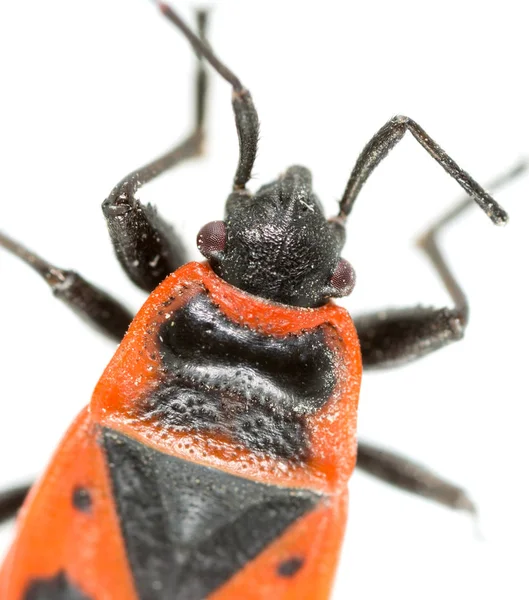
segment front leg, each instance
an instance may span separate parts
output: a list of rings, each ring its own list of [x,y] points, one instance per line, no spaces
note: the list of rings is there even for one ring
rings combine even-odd
[[[109,196],[103,203],[102,207],[113,246],[118,259],[129,278],[138,286],[149,293],[168,275],[187,261],[186,253],[182,243],[172,227],[157,213],[156,208],[150,205],[145,206],[134,196],[139,188],[174,166],[199,155],[202,151],[204,134],[203,130],[207,84],[206,73],[199,55],[195,86],[196,106],[194,130],[189,137],[159,158],[129,174],[116,185]],[[198,15],[199,35],[204,36],[207,15],[201,11]]]
[[[468,322],[469,307],[465,295],[443,257],[437,242],[437,236],[441,229],[474,203],[469,199],[465,199],[452,210],[436,222],[419,240],[419,246],[427,255],[454,303],[454,307],[440,309],[419,307],[378,311],[374,313],[359,316],[354,319],[360,342],[363,364],[365,369],[394,367],[415,360],[462,338]],[[498,188],[526,170],[528,166],[527,162],[522,162],[490,184],[490,190]]]
[[[455,341],[459,340],[463,337],[466,323],[461,313],[457,310],[445,308],[439,309],[417,307],[408,309],[381,311],[356,318],[355,323],[359,337],[362,355],[363,369],[390,368],[418,359]]]

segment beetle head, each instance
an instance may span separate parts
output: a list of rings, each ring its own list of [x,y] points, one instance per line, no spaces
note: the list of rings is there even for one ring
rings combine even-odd
[[[313,192],[311,173],[305,167],[293,166],[275,181],[262,187],[254,196],[245,190],[233,192],[227,199],[225,221],[215,221],[204,226],[198,234],[197,241],[199,249],[209,260],[214,271],[227,282],[249,293],[289,305],[311,307],[322,305],[331,297],[345,296],[353,290],[355,273],[349,263],[339,257],[345,238],[343,226],[336,222],[326,220],[320,202]]]

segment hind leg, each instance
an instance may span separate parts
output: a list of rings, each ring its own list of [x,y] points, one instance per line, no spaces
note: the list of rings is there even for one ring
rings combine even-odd
[[[15,516],[19,509],[22,505],[32,485],[33,484],[27,484],[8,489],[0,492],[0,524],[9,519]]]

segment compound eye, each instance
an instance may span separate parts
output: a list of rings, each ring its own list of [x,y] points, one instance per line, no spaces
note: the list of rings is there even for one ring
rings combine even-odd
[[[226,226],[224,222],[219,220],[211,222],[202,227],[197,236],[197,246],[202,255],[208,259],[215,256],[224,251],[226,244]]]
[[[341,297],[349,295],[352,291],[354,287],[356,277],[355,272],[351,264],[344,259],[340,259],[336,268],[330,280],[330,284],[335,291],[334,295],[337,297]]]

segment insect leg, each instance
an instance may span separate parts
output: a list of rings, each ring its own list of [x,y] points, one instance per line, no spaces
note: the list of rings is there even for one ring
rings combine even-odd
[[[357,467],[375,477],[380,479],[389,484],[457,510],[464,510],[476,514],[476,507],[463,489],[441,478],[424,467],[404,457],[363,442],[358,443]]]
[[[462,338],[468,321],[468,303],[462,290],[444,259],[437,242],[437,236],[445,226],[473,204],[471,199],[466,198],[440,219],[420,238],[419,245],[426,253],[444,284],[454,303],[454,308],[443,308],[439,309],[419,307],[386,310],[360,316],[354,319],[360,341],[364,369],[392,367],[415,360]],[[490,184],[490,189],[497,189],[527,169],[529,164],[522,162]]]
[[[0,492],[0,524],[9,519],[15,516],[19,509],[22,505],[30,489],[33,484],[27,484],[8,489]]]
[[[491,219],[496,224],[505,224],[508,219],[507,214],[498,204],[470,175],[460,168],[450,156],[414,121],[408,117],[399,115],[390,120],[372,138],[359,156],[352,172],[339,207],[340,208],[337,220],[343,224],[346,220],[359,193],[367,179],[378,165],[404,136],[407,131],[411,132],[413,136],[425,149],[461,186],[477,203]]]
[[[54,295],[61,300],[72,310],[96,329],[119,342],[123,337],[133,317],[131,313],[107,293],[86,280],[74,271],[64,270],[49,263],[4,234],[0,232],[0,246],[13,253],[34,269],[49,285]]]
[[[181,18],[164,2],[154,0],[156,4],[164,16],[178,28],[185,36],[198,54],[204,57],[223,79],[232,85],[232,104],[235,116],[236,127],[239,141],[239,158],[233,187],[234,191],[243,191],[250,178],[256,155],[259,132],[259,125],[258,116],[250,93],[242,84],[235,74],[222,63],[208,45],[193,33]]]
[[[196,105],[195,112],[195,122],[193,132],[183,141],[163,155],[146,165],[130,173],[117,184],[102,205],[110,236],[117,257],[127,275],[135,284],[149,293],[167,276],[187,261],[184,247],[174,230],[157,212],[152,205],[143,206],[135,196],[139,188],[171,168],[202,153],[204,137],[204,121],[206,104],[207,78],[203,63],[199,56],[195,84]],[[205,31],[207,16],[205,12],[198,12],[199,35],[203,36]]]

